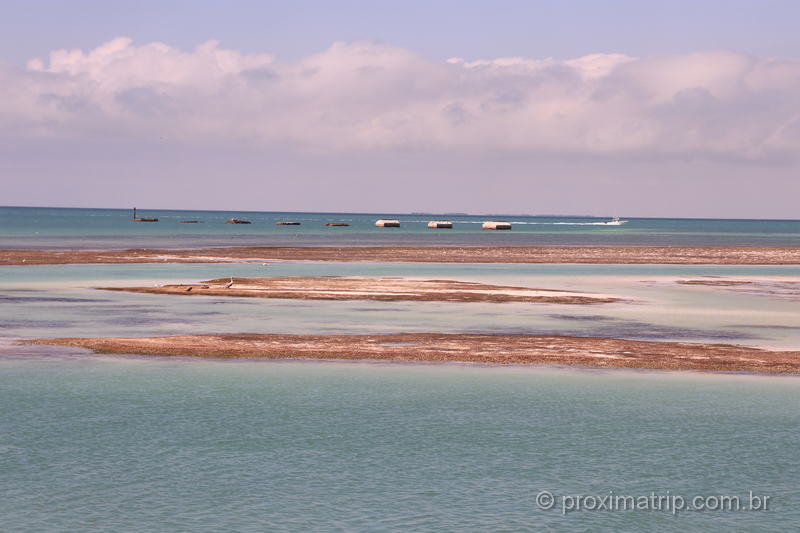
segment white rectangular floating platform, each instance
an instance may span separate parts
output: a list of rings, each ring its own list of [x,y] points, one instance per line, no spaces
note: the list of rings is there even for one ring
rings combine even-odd
[[[511,223],[503,221],[487,221],[482,224],[482,229],[487,230],[511,230]]]
[[[400,223],[399,220],[391,219],[380,219],[375,222],[375,226],[378,227],[400,227]]]
[[[453,227],[452,221],[429,221],[426,227],[433,229],[449,229]]]

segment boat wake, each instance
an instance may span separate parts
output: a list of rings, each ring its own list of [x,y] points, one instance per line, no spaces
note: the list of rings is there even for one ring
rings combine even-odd
[[[511,222],[514,224],[539,225],[565,225],[588,226],[619,226],[624,224],[629,221],[605,221],[603,222]]]
[[[609,221],[587,222],[539,222],[517,221],[508,221],[513,225],[556,225],[579,226],[620,226],[629,222],[626,220],[613,220]],[[454,220],[453,224],[483,224],[483,221],[469,220]],[[421,220],[418,221],[415,220],[407,222],[428,222]]]

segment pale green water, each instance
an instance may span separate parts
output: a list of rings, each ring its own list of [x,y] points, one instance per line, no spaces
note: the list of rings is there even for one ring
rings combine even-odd
[[[800,520],[800,460],[800,379],[789,377],[453,365],[226,361],[91,355],[81,350],[14,345],[19,337],[145,335],[222,332],[345,333],[421,331],[593,335],[643,339],[726,342],[799,349],[798,291],[684,286],[674,280],[710,275],[800,281],[799,267],[708,267],[593,265],[486,265],[275,263],[196,265],[64,265],[0,268],[0,523],[1,532],[368,531],[795,531]],[[220,276],[361,275],[454,279],[617,294],[623,302],[591,306],[407,302],[328,302],[167,296],[96,291],[93,287],[185,282]],[[558,496],[650,496],[739,496],[746,505],[749,491],[771,498],[768,511],[586,511],[561,514],[561,499],[549,512],[536,507],[536,495],[544,489]]]
[[[334,363],[248,362],[41,355],[35,358],[0,358],[0,461],[3,495],[0,504],[3,531],[243,531],[795,531],[800,520],[797,445],[800,429],[800,381],[791,378],[628,372],[568,371],[520,368]],[[534,496],[545,488],[557,495],[616,494],[747,495],[748,491],[771,496],[770,510],[729,512],[602,511],[569,513],[538,510]]]

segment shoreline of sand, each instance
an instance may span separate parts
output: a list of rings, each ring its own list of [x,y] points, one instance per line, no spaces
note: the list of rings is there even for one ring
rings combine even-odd
[[[255,247],[206,248],[177,250],[163,249],[141,249],[97,251],[19,250],[0,250],[0,266],[79,264],[178,263],[220,263],[286,261],[383,262],[554,264],[674,264],[697,265],[800,265],[800,247],[732,247],[640,246],[553,246],[449,247],[387,246],[307,247],[268,246]]]
[[[59,338],[20,341],[27,344],[64,346],[86,348],[96,353],[165,356],[189,356],[236,359],[288,359],[390,361],[401,362],[435,362],[569,366],[689,371],[749,372],[763,374],[800,374],[800,351],[775,351],[736,345],[641,341],[594,337],[538,336],[486,334],[405,333],[401,334],[371,335],[213,334],[131,338]]]

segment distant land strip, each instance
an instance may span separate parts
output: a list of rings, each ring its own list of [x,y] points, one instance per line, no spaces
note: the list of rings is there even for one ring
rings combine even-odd
[[[138,249],[99,251],[12,250],[0,250],[0,265],[132,263],[186,263],[249,262],[279,260],[294,261],[386,262],[475,263],[512,263],[639,264],[677,264],[800,265],[800,247],[738,247],[630,246],[610,247],[564,246],[456,247],[310,247],[237,247],[176,250],[172,249]]]
[[[318,335],[240,334],[199,335],[138,338],[64,338],[23,341],[27,343],[88,348],[96,353],[171,356],[194,356],[220,358],[281,359],[328,359],[505,364],[535,364],[671,370],[752,372],[774,374],[800,374],[800,351],[772,351],[735,345],[640,341],[587,337],[466,334],[410,333],[382,335]]]

